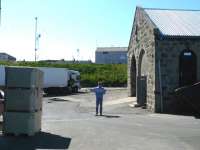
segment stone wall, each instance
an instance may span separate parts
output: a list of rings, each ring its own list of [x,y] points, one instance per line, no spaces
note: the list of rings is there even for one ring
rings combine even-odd
[[[155,41],[154,30],[154,26],[149,19],[143,10],[139,8],[139,9],[136,10],[136,17],[134,22],[133,27],[131,38],[129,46],[128,55],[128,87],[130,92],[128,93],[131,93],[130,88],[132,83],[131,82],[131,69],[133,64],[131,64],[133,56],[136,60],[136,71],[137,76],[141,76],[138,72],[139,68],[141,68],[142,60],[140,65],[139,55],[143,49],[145,52],[144,57],[146,57],[145,64],[141,70],[145,70],[145,72],[147,79],[147,108],[152,111],[154,112],[156,111],[155,104],[155,93],[154,95],[155,87]]]
[[[148,109],[154,112],[167,112],[171,110],[174,104],[173,97],[174,88],[175,89],[179,87],[179,58],[181,53],[185,50],[190,50],[195,53],[197,60],[197,78],[199,82],[200,80],[200,62],[200,38],[190,37],[163,37],[145,13],[145,11],[141,8],[137,8],[129,45],[128,52],[128,82],[129,96],[134,96],[136,92],[137,100],[140,99],[141,93],[141,85],[140,76],[146,76],[147,80],[147,86],[146,103]],[[134,89],[136,84],[136,90]],[[134,58],[135,60],[135,65],[134,62]]]
[[[200,81],[200,39],[195,39],[193,38],[189,39],[182,37],[184,38],[171,38],[157,39],[156,42],[156,66],[158,69],[158,63],[160,59],[160,62],[162,87],[163,105],[163,110],[164,112],[168,112],[172,109],[174,104],[173,99],[173,90],[179,87],[179,59],[181,52],[188,49],[194,52],[197,58],[197,80]],[[157,100],[157,110],[161,110],[161,103],[159,97]],[[159,90],[159,86],[157,83],[156,86]],[[156,78],[158,84],[158,80],[160,79]]]

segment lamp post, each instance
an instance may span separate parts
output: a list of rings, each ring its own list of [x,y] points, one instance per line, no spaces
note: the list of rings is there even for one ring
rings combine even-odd
[[[39,18],[35,17],[35,63],[37,59],[37,51],[39,48],[39,39],[41,36],[41,35],[37,33],[37,27],[38,19]]]
[[[37,46],[36,48],[37,44],[37,17],[35,17],[35,63],[36,61],[36,56]]]
[[[1,5],[1,0],[0,1],[0,26],[1,24],[1,8],[2,10]]]
[[[79,56],[80,52],[79,54],[80,50],[81,49],[77,49],[77,61],[79,61]]]

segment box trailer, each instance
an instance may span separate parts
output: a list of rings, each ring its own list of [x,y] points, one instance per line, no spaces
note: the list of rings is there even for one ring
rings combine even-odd
[[[42,71],[44,73],[43,88],[45,93],[50,94],[65,94],[69,92],[69,83],[70,75],[69,71],[65,68],[56,68],[42,67],[38,67],[38,69]]]

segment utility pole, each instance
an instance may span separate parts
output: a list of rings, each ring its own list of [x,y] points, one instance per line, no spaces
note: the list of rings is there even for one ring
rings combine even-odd
[[[80,50],[81,49],[77,49],[77,62],[79,59],[80,54],[79,56],[80,52],[79,54]]]
[[[0,27],[1,25],[1,9],[2,11],[1,4],[1,0],[0,1]]]
[[[35,17],[35,63],[37,60],[37,51],[39,48],[39,39],[41,36],[41,35],[37,33],[37,27],[38,19],[39,18]]]
[[[35,17],[35,61],[36,63],[36,58],[37,44],[37,17]]]

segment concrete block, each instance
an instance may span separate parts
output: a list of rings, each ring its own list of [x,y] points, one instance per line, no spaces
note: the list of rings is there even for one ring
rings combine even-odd
[[[33,136],[36,133],[41,131],[41,111],[37,111],[39,112],[30,113],[16,112],[5,112],[4,115],[3,133],[4,134],[13,134],[17,136],[20,135],[24,134],[29,136]]]
[[[5,92],[5,111],[25,111],[32,112],[43,109],[42,108],[42,90],[40,89],[23,89],[18,88],[14,89],[6,89]]]
[[[6,87],[11,87],[16,88],[14,87],[20,88],[18,87],[27,88],[38,88],[42,87],[43,81],[43,72],[35,68],[31,68],[13,67],[6,67]]]

